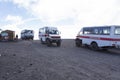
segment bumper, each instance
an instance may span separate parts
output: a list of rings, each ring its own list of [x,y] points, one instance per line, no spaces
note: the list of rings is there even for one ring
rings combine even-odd
[[[50,39],[50,42],[54,43],[59,42],[61,42],[61,39]]]

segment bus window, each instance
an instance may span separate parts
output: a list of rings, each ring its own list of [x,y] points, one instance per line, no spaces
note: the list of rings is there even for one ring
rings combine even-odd
[[[107,28],[103,30],[103,34],[108,35],[110,34],[110,30],[111,29]]]
[[[102,35],[110,35],[110,27],[101,27],[99,31],[99,34]]]
[[[95,27],[94,32],[93,34],[97,34],[95,35],[99,34],[99,32],[98,28],[96,28]]]
[[[120,35],[120,27],[116,27],[115,30],[115,35]]]
[[[83,28],[83,34],[93,34],[93,29],[91,28]]]
[[[82,29],[79,33],[81,36],[83,34],[83,30]]]

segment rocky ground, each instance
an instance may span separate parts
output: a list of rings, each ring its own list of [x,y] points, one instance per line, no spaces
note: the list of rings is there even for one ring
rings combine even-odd
[[[62,40],[62,44],[61,47],[56,47],[54,44],[52,47],[48,47],[45,45],[40,44],[40,41],[27,41],[9,42],[0,42],[0,80],[120,80],[120,50],[116,50],[100,51],[93,51],[87,48],[79,48],[75,47],[74,40]]]

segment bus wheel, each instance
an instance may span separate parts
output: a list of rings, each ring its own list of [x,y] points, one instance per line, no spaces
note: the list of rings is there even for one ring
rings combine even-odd
[[[81,47],[82,45],[82,40],[78,40],[77,38],[76,43],[76,47]]]
[[[96,51],[99,50],[98,44],[96,42],[92,42],[94,43],[91,43],[91,49]]]
[[[51,45],[51,43],[49,39],[47,39],[46,42],[48,47],[52,46]]]

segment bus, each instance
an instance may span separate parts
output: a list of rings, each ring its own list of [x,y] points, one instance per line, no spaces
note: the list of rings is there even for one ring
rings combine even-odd
[[[79,47],[85,45],[83,46],[88,46],[92,49],[94,50],[105,49],[107,50],[109,48],[120,48],[120,26],[114,25],[116,26],[111,25],[113,26],[102,26],[88,27],[83,27],[79,32],[76,37],[75,42],[76,46]]]

